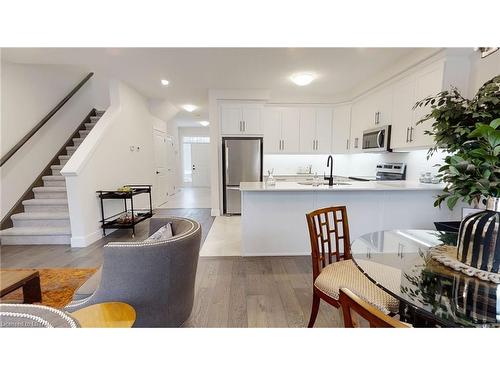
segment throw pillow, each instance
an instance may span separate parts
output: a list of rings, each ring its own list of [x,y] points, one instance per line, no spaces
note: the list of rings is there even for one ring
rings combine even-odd
[[[173,233],[171,223],[169,223],[161,227],[154,233],[145,240],[146,241],[159,241],[166,240],[172,237],[173,237]]]

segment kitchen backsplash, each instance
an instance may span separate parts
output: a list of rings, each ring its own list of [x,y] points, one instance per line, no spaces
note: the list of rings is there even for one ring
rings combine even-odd
[[[407,180],[418,180],[421,172],[428,172],[437,173],[437,169],[436,164],[440,164],[447,153],[437,151],[430,160],[427,159],[427,150],[420,150],[402,153],[388,153],[378,154],[372,153],[341,155],[333,155],[334,161],[334,174],[345,176],[374,176],[377,162],[403,162],[407,164]],[[312,174],[316,172],[320,175],[330,172],[326,165],[328,155],[282,155],[270,154],[264,156],[264,174],[267,175],[267,170],[274,168],[275,175],[286,174],[296,174],[300,169],[304,170],[308,165],[312,166]]]

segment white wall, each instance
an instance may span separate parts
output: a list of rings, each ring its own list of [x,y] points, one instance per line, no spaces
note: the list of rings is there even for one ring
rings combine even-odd
[[[63,169],[61,173],[66,176],[72,236],[71,242],[73,247],[84,247],[101,238],[99,201],[95,192],[99,190],[115,189],[125,184],[155,184],[154,163],[153,127],[163,127],[159,124],[160,120],[151,114],[147,100],[133,89],[123,83],[115,81],[110,86],[111,106],[97,124]],[[106,206],[106,214],[110,215],[123,210],[122,202],[107,201]],[[148,198],[144,195],[134,200],[136,208],[144,208],[148,206]],[[139,150],[133,151],[129,150],[131,145],[138,146]]]
[[[2,156],[25,135],[61,100],[83,79],[88,72],[65,66],[49,65],[16,64],[5,61],[1,61],[1,102],[0,151]],[[1,199],[1,217],[4,217],[35,179],[89,112],[92,108],[105,109],[109,103],[108,91],[104,89],[108,81],[95,75],[60,109],[38,133],[33,136],[1,169],[2,190]]]
[[[427,150],[420,150],[402,153],[394,153],[376,154],[372,153],[360,154],[333,155],[334,163],[334,174],[341,176],[374,176],[377,162],[403,162],[407,164],[407,180],[418,180],[421,172],[426,172],[437,173],[438,168],[434,165],[441,163],[446,154],[441,152],[434,155],[431,159],[427,160]],[[264,173],[266,176],[268,170],[274,168],[275,175],[279,175],[296,174],[299,167],[308,165],[312,165],[312,173],[318,173],[318,175],[329,174],[329,169],[326,165],[328,155],[264,155]]]
[[[469,84],[469,97],[473,97],[479,88],[487,81],[497,75],[500,75],[500,51],[498,51],[483,59],[480,56],[479,52],[474,53],[471,57],[471,72]]]

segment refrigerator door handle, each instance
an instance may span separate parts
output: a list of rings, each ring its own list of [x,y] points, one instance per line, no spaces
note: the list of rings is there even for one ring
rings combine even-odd
[[[225,173],[226,177],[228,175],[229,165],[229,159],[228,154],[229,150],[227,145],[225,145]]]

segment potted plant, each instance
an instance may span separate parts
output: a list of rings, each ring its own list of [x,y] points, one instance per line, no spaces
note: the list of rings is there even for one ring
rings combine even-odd
[[[498,236],[498,228],[500,220],[500,164],[499,160],[500,148],[500,76],[496,76],[484,84],[472,99],[467,99],[455,88],[441,92],[434,96],[428,97],[416,103],[414,108],[428,106],[432,110],[416,124],[420,124],[426,121],[432,121],[431,130],[424,132],[434,137],[435,145],[429,151],[428,158],[438,149],[443,149],[449,153],[440,167],[438,176],[446,185],[442,193],[438,195],[434,205],[439,207],[445,200],[450,210],[461,200],[476,207],[482,202],[486,202],[486,211],[470,215],[462,221],[460,229],[460,240],[458,252],[459,259],[471,265],[485,270],[498,269],[500,262],[500,254],[494,254],[496,248],[499,253]],[[479,247],[487,249],[489,254],[484,253],[479,257]]]

